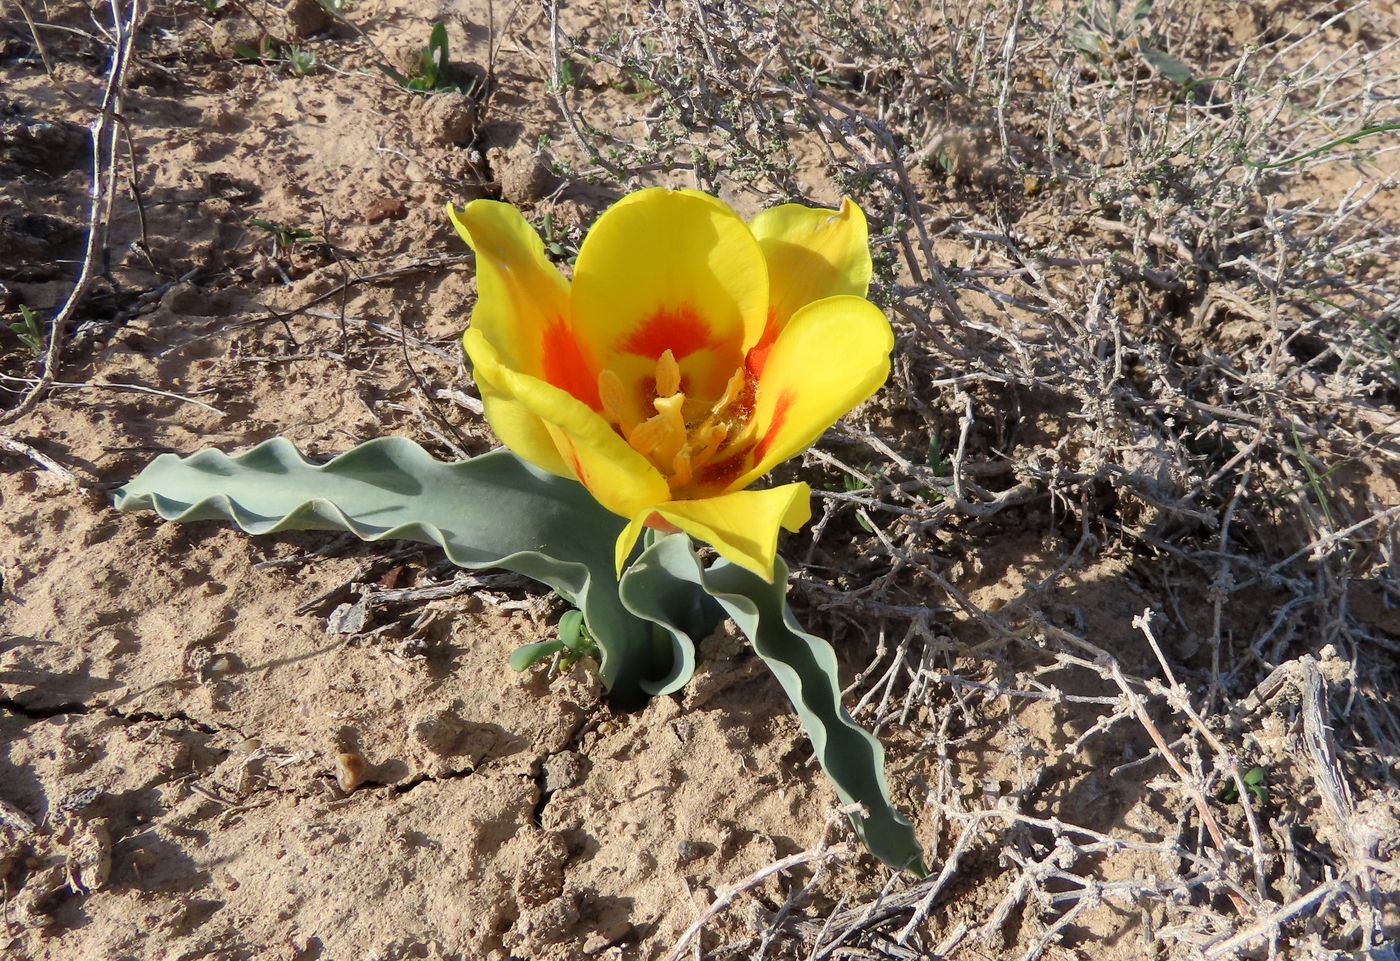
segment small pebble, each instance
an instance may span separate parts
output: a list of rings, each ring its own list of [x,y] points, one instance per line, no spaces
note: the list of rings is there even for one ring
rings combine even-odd
[[[336,760],[336,781],[342,792],[349,795],[364,781],[369,765],[364,756],[356,752],[345,752],[337,755]]]
[[[706,852],[703,845],[693,840],[686,839],[680,841],[677,846],[678,861],[682,864],[686,864],[704,857]]]

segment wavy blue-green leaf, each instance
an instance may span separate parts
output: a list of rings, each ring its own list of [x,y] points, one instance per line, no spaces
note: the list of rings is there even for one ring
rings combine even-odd
[[[893,806],[884,772],[884,750],[878,739],[855,723],[842,704],[837,661],[829,643],[802,630],[786,601],[787,566],[779,556],[772,584],[754,574],[722,560],[704,570],[685,534],[659,538],[624,575],[620,587],[623,603],[636,615],[666,626],[673,634],[683,628],[685,610],[679,601],[686,593],[676,582],[698,586],[732,618],[780,683],[797,712],[820,761],[844,804],[860,803],[867,816],[852,816],[852,824],[871,852],[892,867],[923,876],[926,867],[912,826]]]
[[[619,600],[612,550],[625,520],[603,509],[579,483],[539,471],[503,450],[457,463],[440,462],[409,439],[390,437],[369,441],[319,466],[308,462],[289,441],[277,437],[235,457],[210,449],[185,457],[161,455],[114,495],[118,511],[152,509],[168,521],[231,520],[250,535],[296,530],[346,530],[365,540],[402,539],[438,545],[454,564],[471,569],[499,566],[552,586],[577,604],[602,651],[600,678],[619,708],[634,708],[661,687],[678,687],[673,639],[651,622],[632,615]]]
[[[631,613],[655,624],[669,640],[671,648],[671,671],[665,676],[653,680],[647,688],[649,693],[659,695],[672,693],[687,684],[695,670],[695,641],[709,635],[726,616],[725,609],[696,582],[675,576],[671,568],[687,563],[680,555],[685,553],[691,564],[697,564],[689,538],[682,536],[655,536],[649,532],[647,547],[625,569],[619,584],[619,595],[622,603]]]

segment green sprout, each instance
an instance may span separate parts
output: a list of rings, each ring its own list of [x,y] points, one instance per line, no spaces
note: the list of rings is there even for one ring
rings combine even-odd
[[[1297,456],[1307,476],[1307,481],[1294,491],[1305,487],[1312,492],[1322,511],[1329,528],[1335,530],[1336,523],[1322,483],[1341,466],[1339,464],[1320,473],[1314,468],[1314,459],[1305,450],[1295,426],[1290,428]]]
[[[872,479],[870,483],[852,474],[846,474],[841,477],[842,488],[846,493],[853,494],[872,489],[873,483],[877,483],[885,477],[884,469],[875,470],[874,465],[866,463],[862,468],[861,472]],[[856,519],[862,529],[871,534],[876,533],[873,527],[865,517],[858,513]]]
[[[1125,18],[1122,0],[1084,0],[1076,13],[1074,25],[1069,33],[1070,43],[1098,66],[1137,57],[1153,71],[1177,86],[1191,85],[1193,77],[1189,67],[1163,50],[1159,39],[1146,22],[1155,0],[1135,0]]]
[[[566,89],[576,85],[576,73],[573,61],[566,58],[561,58],[558,67],[558,72],[557,83],[553,84],[556,90]]]
[[[319,66],[315,52],[309,48],[297,46],[287,46],[284,51],[284,60],[288,67],[295,76],[302,77],[314,74]]]
[[[578,252],[576,245],[565,246],[562,242],[563,238],[554,224],[550,212],[546,211],[543,216],[542,227],[542,232],[546,250],[553,258],[572,264],[576,259]]]
[[[946,454],[942,449],[940,439],[935,431],[930,436],[926,463],[934,474],[941,477],[951,474],[952,465]]]
[[[11,323],[8,328],[14,332],[20,341],[25,344],[36,357],[43,352],[43,326],[38,313],[26,305],[20,304],[21,320]]]
[[[314,231],[301,227],[293,227],[259,218],[251,218],[248,223],[267,232],[272,236],[274,245],[274,256],[280,256],[282,252],[297,245],[320,242]]]
[[[508,660],[512,670],[519,672],[526,670],[542,659],[560,654],[559,666],[561,671],[566,671],[579,661],[589,658],[596,663],[601,657],[597,643],[587,629],[582,611],[573,608],[562,616],[558,624],[559,637],[553,640],[523,645],[513,651]]]
[[[1242,775],[1240,779],[1243,783],[1248,794],[1252,795],[1258,805],[1266,805],[1268,798],[1268,791],[1266,783],[1267,769],[1257,766],[1251,768]],[[1239,803],[1240,793],[1237,783],[1232,779],[1224,788],[1219,796],[1220,801],[1229,804]]]
[[[453,81],[446,27],[440,20],[432,25],[427,45],[420,50],[415,76],[407,77],[387,64],[378,64],[380,70],[405,89],[416,92],[429,93],[443,91],[456,91],[470,95],[476,87],[474,82],[460,84]]]

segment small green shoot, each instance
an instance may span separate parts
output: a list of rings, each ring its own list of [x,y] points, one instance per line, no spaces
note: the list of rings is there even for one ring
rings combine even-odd
[[[576,259],[578,252],[576,245],[571,244],[567,246],[562,242],[563,238],[553,223],[551,214],[547,211],[543,215],[542,227],[541,231],[547,252],[554,259],[572,264]]]
[[[1322,474],[1317,473],[1313,465],[1313,460],[1304,449],[1296,428],[1290,427],[1295,448],[1299,460],[1308,478],[1304,486],[1311,490],[1321,509],[1326,520],[1329,530],[1336,530],[1336,523],[1323,487],[1322,481],[1337,468],[1326,469]]]
[[[304,77],[315,73],[318,68],[318,62],[315,52],[309,48],[297,46],[287,46],[284,51],[284,60],[288,67],[295,76]]]
[[[470,95],[475,88],[475,83],[459,84],[452,81],[447,30],[444,24],[438,20],[431,28],[428,44],[420,50],[416,74],[412,77],[407,77],[387,64],[378,64],[380,70],[405,89],[416,92],[427,93],[443,91],[456,91]]]
[[[37,312],[26,305],[20,304],[21,320],[11,323],[8,328],[14,332],[20,341],[37,357],[42,353],[44,344],[43,325]]]
[[[253,63],[268,63],[280,60],[281,46],[280,41],[270,35],[265,35],[260,38],[256,46],[248,44],[240,44],[235,49],[235,59]]]
[[[1249,769],[1241,777],[1247,793],[1253,796],[1256,804],[1262,806],[1268,802],[1268,791],[1266,783],[1266,769],[1257,766]],[[1236,783],[1232,778],[1225,786],[1218,797],[1223,803],[1232,804],[1240,802],[1240,792]]]
[[[349,7],[348,0],[318,0],[320,6],[333,16],[337,18],[343,18],[347,12]]]
[[[279,258],[289,250],[299,245],[322,243],[322,239],[309,229],[301,227],[289,226],[259,218],[250,218],[249,224],[267,232],[272,238],[273,244],[272,255],[274,259]]]
[[[588,658],[597,663],[601,658],[599,650],[587,628],[580,610],[574,609],[564,613],[559,622],[559,637],[555,640],[526,644],[513,651],[509,659],[511,669],[520,673],[545,658],[560,654],[560,670],[567,670],[579,661]]]
[[[441,21],[435,23],[431,29],[428,45],[420,51],[418,74],[407,83],[408,89],[423,92],[437,90],[449,85],[450,70],[447,33],[444,25]]]
[[[927,465],[934,474],[940,477],[952,475],[952,465],[946,454],[942,449],[940,440],[936,432],[931,432],[928,448]]]
[[[573,61],[566,58],[561,58],[559,62],[557,80],[555,83],[555,89],[558,90],[568,89],[576,85],[576,73]]]
[[[842,476],[841,481],[843,490],[847,493],[853,494],[872,489],[872,482],[877,483],[884,478],[884,470],[874,470],[872,464],[867,464],[862,467],[862,473],[871,478],[871,483],[850,473]],[[861,514],[857,513],[857,521],[863,529],[869,533],[875,533],[873,526]]]
[[[1070,44],[1080,51],[1099,68],[1136,57],[1146,64],[1151,70],[1177,86],[1190,85],[1194,79],[1189,67],[1162,49],[1159,39],[1146,22],[1155,0],[1136,0],[1125,18],[1122,0],[1085,0],[1080,6],[1069,34]]]

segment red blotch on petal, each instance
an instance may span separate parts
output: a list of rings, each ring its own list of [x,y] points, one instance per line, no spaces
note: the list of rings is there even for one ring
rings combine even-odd
[[[541,345],[541,355],[544,378],[549,384],[564,390],[596,411],[602,411],[602,406],[597,379],[585,361],[580,347],[570,328],[562,318],[557,318],[545,328]]]
[[[753,458],[755,463],[761,461],[783,426],[794,398],[790,392],[784,392],[779,397],[774,409],[772,419],[763,436],[755,446],[753,450]]]
[[[677,361],[710,346],[710,328],[691,305],[682,305],[674,309],[666,308],[659,309],[621,341],[620,350],[656,360],[669,348]]]
[[[694,485],[704,490],[725,490],[744,472],[750,462],[749,451],[744,450],[718,461],[714,461],[704,466],[695,474]]]
[[[771,349],[777,338],[778,328],[775,308],[769,307],[765,329],[758,342],[749,351],[745,358],[745,366],[751,380],[757,380],[762,372]]]

